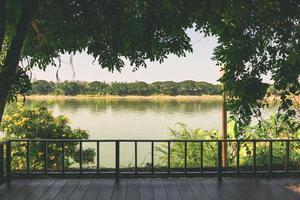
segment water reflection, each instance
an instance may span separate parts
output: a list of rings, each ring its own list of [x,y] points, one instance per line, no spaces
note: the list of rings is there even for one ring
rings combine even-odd
[[[208,101],[178,101],[174,100],[162,101],[140,100],[123,100],[87,99],[76,100],[74,99],[69,99],[65,100],[42,100],[38,102],[45,104],[51,107],[57,106],[58,109],[63,110],[67,109],[75,112],[83,109],[87,110],[87,109],[91,112],[102,112],[106,110],[110,110],[113,112],[146,112],[150,111],[155,112],[159,112],[172,113],[177,112],[181,113],[210,112],[211,110],[220,109],[221,106],[220,101],[216,101],[212,100]],[[29,100],[28,102],[34,102]]]

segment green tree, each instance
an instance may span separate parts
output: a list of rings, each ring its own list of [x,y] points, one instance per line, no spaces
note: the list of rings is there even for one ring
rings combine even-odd
[[[34,104],[28,105],[18,103],[15,105],[9,106],[7,111],[3,118],[0,128],[5,134],[5,139],[24,139],[28,138],[35,139],[88,139],[89,135],[88,132],[80,129],[72,129],[69,124],[69,119],[65,116],[61,115],[61,116],[54,117],[50,111],[44,106]],[[14,170],[24,170],[26,165],[25,160],[26,154],[25,147],[26,143],[14,143],[12,149],[13,149],[12,156],[12,165]],[[32,142],[30,148],[31,168],[41,170],[44,157],[44,143]],[[49,168],[56,169],[61,168],[61,144],[57,143],[49,143],[49,155],[48,162]],[[71,167],[72,164],[79,161],[79,149],[77,143],[67,143],[65,146],[66,167]],[[83,155],[85,165],[86,164],[90,164],[94,162],[95,153],[93,149],[89,148],[84,150]]]
[[[94,95],[99,94],[103,95],[106,94],[108,86],[105,82],[93,81],[94,82],[90,82],[88,85],[88,92],[89,94],[93,94]]]
[[[55,85],[54,82],[49,81],[51,82],[49,82],[44,80],[37,80],[32,83],[31,90],[28,92],[32,94],[37,94],[44,95],[51,94],[53,93],[55,89]]]
[[[196,82],[191,80],[186,80],[188,81],[183,81],[179,83],[178,94],[181,95],[196,95],[200,94],[198,92],[198,88],[196,86]]]
[[[83,86],[84,85],[77,82],[69,81],[64,81],[64,82],[57,84],[57,89],[59,94],[70,96],[74,96],[80,94],[84,91]]]
[[[133,83],[127,83],[128,94],[131,95],[139,95],[143,96],[151,94],[149,92],[148,84],[144,82],[135,82]]]
[[[108,91],[110,93],[108,94],[114,95],[118,95],[123,96],[128,94],[127,84],[125,83],[118,82],[115,82],[111,83],[111,84]]]

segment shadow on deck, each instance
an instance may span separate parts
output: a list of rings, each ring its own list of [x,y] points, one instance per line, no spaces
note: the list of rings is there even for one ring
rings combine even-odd
[[[139,199],[144,200],[207,200],[286,200],[300,199],[300,178],[274,178],[270,179],[264,178],[225,178],[219,183],[216,178],[140,178],[122,179],[118,182],[113,179],[58,179],[50,178],[48,179],[14,179],[9,183],[5,183],[0,186],[0,200],[33,200],[60,199],[65,200],[69,199],[73,200],[78,199],[89,199],[94,200],[99,199],[104,200],[108,199],[125,200],[135,200]]]

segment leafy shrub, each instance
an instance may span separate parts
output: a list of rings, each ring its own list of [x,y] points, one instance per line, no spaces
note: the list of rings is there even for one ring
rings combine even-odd
[[[0,130],[4,132],[6,139],[24,139],[28,138],[33,139],[88,139],[89,136],[87,131],[79,129],[72,129],[69,125],[69,121],[67,117],[62,115],[55,117],[52,114],[45,106],[35,104],[27,105],[18,103],[10,106],[6,112],[1,123]],[[45,147],[43,142],[32,142],[30,145],[30,152],[29,152],[31,163],[30,162],[31,168],[39,170],[43,168],[44,151]],[[19,143],[12,142],[12,168],[16,170],[23,170],[25,165],[26,149],[26,143]],[[48,164],[49,168],[57,169],[61,167],[61,152],[62,148],[60,143],[52,142],[48,144]],[[78,144],[69,142],[65,144],[65,167],[71,167],[74,162],[79,162],[79,151]],[[95,153],[93,149],[89,148],[83,150],[83,164],[90,164],[94,162]]]
[[[228,139],[295,139],[299,139],[300,135],[299,122],[292,119],[288,121],[282,119],[282,116],[272,116],[258,125],[248,127],[244,130],[242,135],[237,133],[236,125],[234,121],[229,121],[228,128]],[[175,140],[214,140],[219,139],[220,133],[216,130],[188,129],[186,125],[181,123],[178,123],[176,128],[170,129],[170,133]],[[211,168],[216,167],[217,153],[217,142],[203,142],[203,166],[206,168]],[[181,168],[184,167],[184,158],[185,154],[183,142],[172,142],[170,146],[170,157],[171,167]],[[283,169],[285,163],[286,147],[286,142],[273,142],[272,146],[273,162],[274,169]],[[267,170],[269,161],[269,142],[257,142],[256,147],[256,151],[257,157],[256,161],[258,170],[261,169]],[[239,153],[240,159],[240,166],[245,169],[251,167],[253,162],[253,144],[249,142],[240,142],[240,149]],[[200,146],[199,142],[187,142],[187,154],[188,168],[200,168]],[[300,142],[290,142],[290,168],[295,169],[300,167]],[[227,142],[227,157],[228,167],[231,168],[236,167],[237,146],[236,142]],[[166,162],[167,158],[167,145],[162,145],[156,149],[163,154],[160,159],[160,164]]]
[[[176,123],[177,127],[174,129],[170,128],[170,134],[177,140],[203,140],[218,139],[218,130],[211,130],[207,131],[199,129],[188,129],[186,124],[181,123]],[[170,159],[171,167],[184,167],[184,143],[180,142],[172,142],[170,145]],[[200,146],[199,142],[187,142],[187,158],[189,167],[200,167]],[[210,142],[208,143],[204,143],[204,147],[203,156],[204,154],[203,163],[207,166],[214,166],[216,161],[217,151],[217,146],[215,142]],[[163,153],[159,160],[160,160],[160,165],[167,160],[167,145],[162,145],[155,150]]]

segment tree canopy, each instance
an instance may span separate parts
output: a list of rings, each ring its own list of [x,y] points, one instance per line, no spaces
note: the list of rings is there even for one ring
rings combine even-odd
[[[163,62],[170,53],[181,57],[192,50],[191,41],[185,32],[187,28],[195,27],[197,31],[216,36],[219,42],[214,51],[214,58],[218,64],[226,66],[224,75],[221,80],[225,85],[224,89],[227,94],[228,107],[239,121],[248,124],[253,114],[259,115],[259,110],[263,105],[262,100],[267,93],[267,86],[263,81],[263,76],[270,76],[276,90],[280,91],[282,103],[281,109],[292,108],[293,103],[287,96],[299,94],[300,58],[299,54],[300,48],[299,40],[300,36],[300,2],[296,0],[255,0],[251,1],[197,0],[184,1],[164,0],[63,0],[18,0],[12,1],[0,0],[0,117],[2,117],[5,104],[10,92],[24,92],[29,85],[26,72],[35,66],[45,70],[49,64],[60,65],[60,55],[66,53],[73,54],[85,51],[94,57],[101,67],[112,71],[116,70],[121,71],[125,59],[129,60],[135,71],[140,67],[146,67],[146,60]],[[289,114],[293,115],[295,111],[289,110]]]

